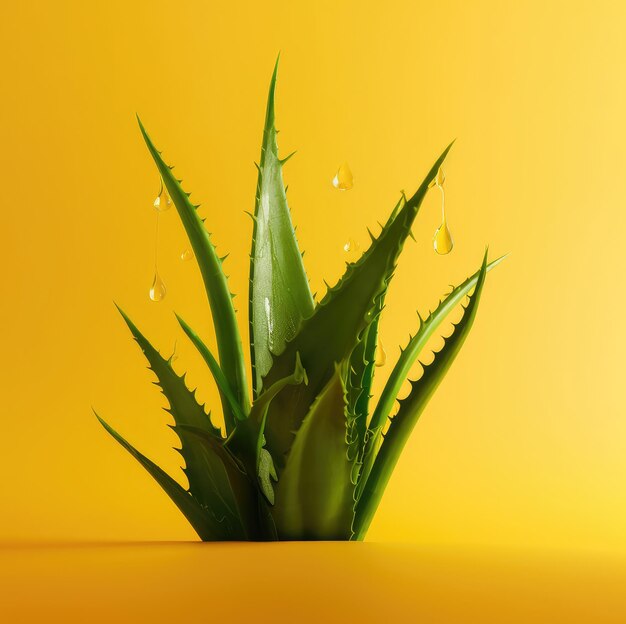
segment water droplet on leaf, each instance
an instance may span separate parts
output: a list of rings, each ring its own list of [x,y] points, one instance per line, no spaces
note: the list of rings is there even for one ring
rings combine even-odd
[[[272,310],[271,305],[269,298],[265,297],[264,300],[264,307],[266,315],[267,322],[268,338],[268,344],[270,351],[273,349],[274,343],[274,338],[273,334],[274,330],[274,326]]]
[[[183,261],[189,261],[193,259],[194,258],[194,254],[192,250],[189,248],[187,248],[181,253],[180,258]]]
[[[352,171],[350,169],[347,163],[340,166],[335,176],[332,181],[334,188],[338,189],[343,191],[352,189],[354,184]]]

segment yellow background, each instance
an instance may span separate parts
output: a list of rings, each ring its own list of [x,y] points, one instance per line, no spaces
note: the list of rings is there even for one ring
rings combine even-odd
[[[210,320],[196,266],[177,258],[186,245],[174,209],[162,215],[159,263],[169,294],[159,305],[146,296],[152,279],[157,176],[133,118],[138,111],[156,143],[199,202],[221,253],[232,253],[226,264],[245,333],[247,277],[251,223],[243,211],[252,209],[267,87],[275,55],[281,49],[277,110],[281,153],[299,150],[285,170],[294,220],[314,291],[340,276],[348,237],[366,245],[366,228],[385,218],[402,189],[412,193],[443,146],[458,137],[446,169],[449,222],[457,245],[450,256],[436,257],[430,240],[438,222],[438,196],[428,196],[390,291],[381,333],[391,361],[416,325],[415,309],[425,312],[447,288],[477,268],[485,243],[494,254],[512,253],[505,263],[490,274],[474,331],[409,441],[368,537],[373,541],[621,549],[626,546],[626,434],[623,365],[626,331],[623,319],[626,93],[624,76],[626,11],[622,2],[383,2],[228,2],[14,2],[4,7],[0,38],[3,62],[0,131],[2,182],[0,217],[2,408],[0,539],[192,539],[195,534],[148,476],[96,423],[91,406],[136,445],[176,476],[182,476],[159,393],[112,303],[115,299],[167,355],[177,343],[177,366],[217,412],[216,392],[196,355],[185,342],[172,313],[177,310],[214,345]],[[355,174],[355,189],[342,194],[330,186],[335,170],[346,159]]]

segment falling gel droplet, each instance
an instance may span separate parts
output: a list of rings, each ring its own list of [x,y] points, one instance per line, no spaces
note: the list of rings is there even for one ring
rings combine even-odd
[[[167,191],[164,186],[162,180],[161,182],[159,193],[153,203],[154,208],[161,212],[168,210],[171,206],[172,202],[170,197]]]
[[[441,255],[446,255],[452,251],[454,244],[451,233],[447,225],[445,205],[445,191],[443,187],[445,180],[445,174],[442,168],[439,168],[434,183],[441,192],[441,206],[442,220],[441,224],[437,229],[434,236],[433,243],[435,251]]]
[[[434,248],[437,253],[441,255],[445,255],[451,252],[454,245],[452,237],[446,221],[444,220],[435,233],[434,240]]]
[[[189,261],[193,259],[194,258],[194,254],[192,250],[188,248],[181,253],[180,258],[183,261]]]
[[[379,338],[375,354],[375,366],[380,367],[384,366],[386,362],[387,357],[385,349],[381,339]]]
[[[344,191],[349,190],[353,188],[353,175],[347,163],[340,166],[335,176],[332,181],[332,184],[336,189]]]
[[[150,299],[155,302],[159,302],[163,300],[166,294],[166,287],[158,272],[155,272],[154,280],[150,289],[149,294]]]

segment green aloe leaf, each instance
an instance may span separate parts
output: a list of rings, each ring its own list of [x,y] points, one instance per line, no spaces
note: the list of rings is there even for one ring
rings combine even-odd
[[[276,481],[277,477],[272,457],[269,452],[264,448],[265,440],[264,434],[268,409],[275,397],[288,386],[296,386],[308,383],[306,372],[302,366],[299,354],[296,354],[295,368],[291,374],[275,382],[254,401],[249,418],[239,423],[233,433],[227,440],[227,446],[244,464],[249,474],[257,475],[259,486],[264,496],[271,505],[274,501],[274,493],[271,485],[270,476]]]
[[[184,471],[189,481],[189,490],[198,502],[221,523],[224,539],[234,539],[243,538],[250,532],[238,510],[238,503],[226,474],[221,458],[213,453],[208,453],[205,446],[195,437],[191,437],[179,428],[183,426],[190,426],[203,430],[218,442],[222,441],[220,430],[215,427],[204,409],[197,401],[194,393],[187,388],[184,377],[177,374],[172,367],[170,361],[163,358],[123,311],[118,308],[126,323],[149,363],[150,368],[157,377],[159,385],[169,403],[168,411],[173,417],[176,425],[175,429],[181,441],[180,453],[185,461]]]
[[[279,158],[276,136],[274,103],[278,63],[277,59],[270,83],[258,176],[255,206],[250,268],[249,309],[251,354],[254,398],[261,392],[263,378],[272,366],[272,354],[282,351],[286,342],[293,338],[303,319],[312,315],[314,304],[291,219],[282,174],[283,161]]]
[[[203,446],[207,455],[220,462],[216,464],[221,468],[220,478],[230,486],[228,490],[220,483],[221,492],[225,490],[228,494],[226,502],[230,507],[236,507],[237,514],[244,520],[247,539],[255,539],[259,538],[258,526],[255,522],[257,503],[253,479],[246,473],[245,468],[230,452],[225,445],[225,441],[216,439],[213,435],[203,429],[187,425],[180,425],[173,428],[184,439],[191,439]]]
[[[424,366],[422,376],[416,381],[410,381],[412,388],[406,399],[401,400],[398,412],[391,422],[356,506],[354,533],[355,539],[363,539],[379,503],[394,468],[408,438],[427,403],[445,375],[465,341],[474,321],[484,284],[487,268],[487,254],[485,253],[481,269],[477,277],[475,289],[460,321],[456,324],[452,335],[446,339],[443,348],[436,353],[434,361],[429,366]]]
[[[359,479],[358,496],[370,472],[380,441],[383,428],[394,406],[397,397],[412,367],[419,355],[434,333],[449,314],[476,285],[480,274],[480,270],[451,291],[428,316],[425,320],[420,319],[420,326],[418,331],[409,341],[407,345],[403,350],[385,385],[370,421],[363,461],[363,465]],[[505,259],[505,255],[487,264],[486,270],[489,271]]]
[[[209,541],[224,539],[224,527],[211,515],[203,508],[193,496],[159,467],[138,451],[102,419],[98,414],[94,412],[99,421],[108,433],[138,461],[156,481],[184,515],[202,540]]]
[[[204,359],[212,374],[217,385],[223,405],[226,404],[230,409],[225,412],[225,416],[234,415],[234,419],[227,418],[226,426],[227,435],[234,429],[236,421],[245,419],[246,415],[241,410],[241,408],[219,364],[206,345],[192,328],[178,315],[176,315],[178,321],[186,334]]]
[[[369,406],[375,369],[376,354],[378,343],[378,331],[380,316],[384,306],[386,291],[376,299],[374,308],[371,312],[372,320],[369,326],[364,330],[363,335],[351,355],[349,372],[347,384],[349,432],[349,437],[356,450],[356,456],[360,458],[364,449],[369,411]],[[407,200],[403,193],[383,229],[387,228]]]
[[[354,463],[348,457],[346,402],[344,381],[345,373],[338,365],[335,372],[312,406],[296,436],[285,466],[276,487],[276,498],[272,513],[280,539],[346,540],[350,538],[352,529],[354,498],[353,469]]]
[[[312,402],[333,375],[335,363],[344,361],[351,354],[365,330],[371,323],[374,317],[373,310],[384,293],[393,274],[398,258],[430,183],[435,177],[449,150],[450,144],[437,160],[416,192],[382,231],[357,263],[349,266],[339,283],[329,290],[310,318],[304,320],[300,330],[276,358],[264,382],[270,384],[288,374],[296,352],[300,353],[310,384],[304,388],[287,388],[270,406],[266,431],[267,447],[275,461],[279,478],[293,440],[294,432],[298,430]]]
[[[140,129],[147,146],[156,164],[162,179],[182,221],[197,260],[204,283],[214,323],[221,367],[236,396],[242,411],[247,414],[249,407],[249,398],[241,340],[232,298],[222,266],[222,260],[218,256],[209,234],[197,212],[198,206],[192,204],[187,193],[182,189],[180,181],[175,178],[171,167],[164,162],[138,117]],[[226,420],[233,420],[235,415],[229,414],[230,408],[226,403],[224,407]]]

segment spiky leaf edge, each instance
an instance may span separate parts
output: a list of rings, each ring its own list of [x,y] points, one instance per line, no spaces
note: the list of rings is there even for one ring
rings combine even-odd
[[[487,251],[485,254],[474,292],[470,297],[461,319],[454,327],[452,335],[447,338],[441,350],[436,353],[432,363],[423,367],[423,375],[416,381],[410,381],[412,388],[407,398],[400,401],[400,408],[390,423],[389,427],[356,507],[354,526],[354,540],[362,540],[365,536],[394,468],[412,430],[428,401],[442,380],[461,348],[473,324],[485,281],[487,262]]]
[[[269,88],[256,192],[250,260],[249,289],[249,325],[253,391],[254,399],[262,390],[262,379],[267,373],[272,363],[272,353],[281,351],[284,346],[284,340],[292,338],[304,317],[312,315],[314,303],[290,216],[282,174],[282,166],[293,154],[284,159],[279,158],[276,136],[274,104],[279,57],[277,58]],[[259,248],[259,230],[268,249],[264,256]],[[271,324],[267,317],[268,313],[272,315]],[[280,293],[281,301],[275,300]]]
[[[221,368],[233,389],[244,414],[249,411],[249,397],[241,339],[231,294],[222,265],[223,259],[219,257],[201,218],[197,212],[198,205],[192,204],[187,193],[183,189],[180,181],[174,175],[170,166],[165,163],[146,131],[139,117],[137,116],[140,130],[170,196],[173,201],[187,234],[202,276],[214,323]],[[233,430],[235,418],[226,400],[222,404],[228,431]]]

